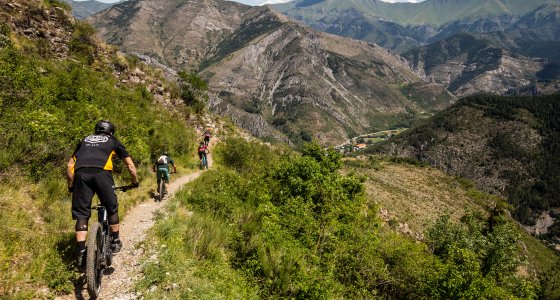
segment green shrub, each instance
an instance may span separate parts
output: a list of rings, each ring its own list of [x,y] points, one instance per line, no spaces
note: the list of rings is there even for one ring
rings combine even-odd
[[[49,287],[51,292],[56,294],[71,292],[75,278],[73,225],[70,214],[70,197],[66,189],[65,174],[66,162],[80,139],[93,132],[94,125],[101,118],[113,121],[117,128],[116,136],[123,142],[138,165],[141,179],[150,182],[144,177],[153,175],[145,170],[151,163],[151,159],[163,149],[167,149],[176,157],[191,156],[194,134],[185,124],[180,115],[172,113],[161,107],[152,105],[152,98],[143,85],[132,88],[117,87],[110,70],[99,68],[95,69],[74,59],[51,61],[8,45],[0,48],[0,143],[2,147],[0,154],[0,225],[3,229],[0,233],[0,291],[9,297],[40,298],[45,296],[36,294],[37,287]],[[92,27],[80,22],[75,25],[71,50],[73,56],[85,58],[95,55]],[[120,202],[122,214],[129,207],[140,201],[145,200],[147,196],[138,194],[133,200],[126,197]],[[117,163],[114,174],[118,182],[125,181],[122,163]],[[9,35],[4,26],[0,26],[0,39]]]
[[[183,100],[188,106],[192,107],[195,113],[202,113],[206,106],[208,99],[208,83],[204,79],[193,72],[189,73],[182,71],[178,73],[180,80],[180,95]]]

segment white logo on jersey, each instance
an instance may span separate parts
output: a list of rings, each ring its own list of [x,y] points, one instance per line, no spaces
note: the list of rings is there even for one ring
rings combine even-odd
[[[108,136],[100,135],[91,135],[87,137],[86,137],[84,141],[88,143],[96,144],[99,143],[104,143],[108,141],[109,139],[109,137]]]

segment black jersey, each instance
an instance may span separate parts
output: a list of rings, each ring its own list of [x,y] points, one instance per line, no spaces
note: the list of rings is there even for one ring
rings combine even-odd
[[[75,163],[74,170],[82,168],[100,168],[104,170],[113,171],[113,165],[112,160],[115,155],[122,159],[129,157],[129,155],[125,148],[119,140],[112,136],[104,134],[96,134],[85,137],[77,146],[73,156]]]

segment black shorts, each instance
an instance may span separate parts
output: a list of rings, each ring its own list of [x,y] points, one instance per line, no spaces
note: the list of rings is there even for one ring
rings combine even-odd
[[[79,219],[88,219],[91,215],[91,204],[94,193],[98,196],[102,205],[106,207],[109,217],[118,211],[118,204],[116,195],[114,189],[114,182],[111,172],[97,168],[83,168],[76,171],[74,179],[74,185],[72,201],[72,217],[74,220]]]
[[[204,139],[204,141],[209,142],[210,138],[210,136],[205,136]]]

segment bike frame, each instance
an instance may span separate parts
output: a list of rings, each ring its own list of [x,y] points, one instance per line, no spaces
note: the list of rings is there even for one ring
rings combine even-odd
[[[108,213],[106,209],[103,205],[98,205],[92,208],[97,210],[98,215],[97,222],[91,226],[90,230],[88,233],[86,267],[86,273],[87,291],[91,298],[97,298],[99,294],[101,286],[101,282],[103,274],[103,270],[112,264],[113,253],[111,248],[111,243],[110,226],[108,220]],[[130,189],[137,188],[134,186],[123,186],[119,187],[115,187],[114,190],[120,190],[125,192]]]

